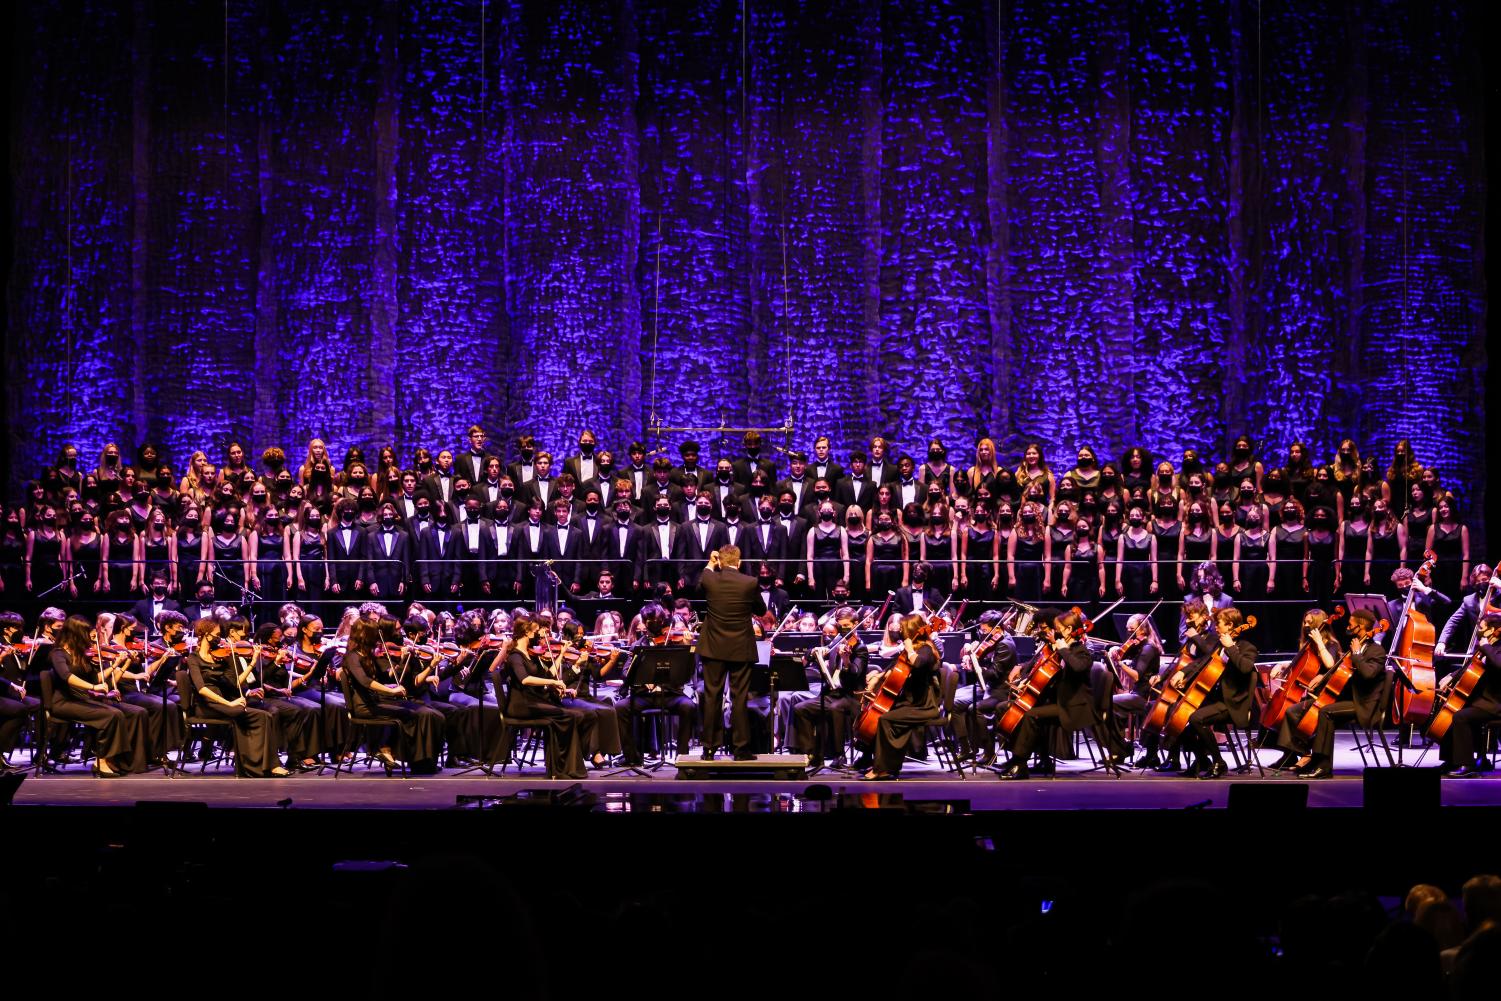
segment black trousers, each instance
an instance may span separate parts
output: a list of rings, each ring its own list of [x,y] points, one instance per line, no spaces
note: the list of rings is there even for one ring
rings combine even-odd
[[[1335,727],[1354,717],[1356,708],[1350,700],[1337,702],[1320,710],[1314,734],[1311,739],[1298,731],[1298,725],[1315,703],[1313,699],[1305,699],[1286,711],[1277,733],[1277,744],[1285,750],[1297,753],[1311,753],[1315,758],[1332,758]]]
[[[1189,716],[1189,725],[1194,737],[1194,749],[1213,760],[1222,760],[1218,747],[1218,741],[1213,728],[1219,725],[1234,723],[1229,707],[1223,701],[1203,705]]]
[[[752,668],[750,663],[702,658],[704,684],[702,709],[703,743],[705,751],[715,751],[724,744],[723,701],[726,680],[728,676],[731,700],[730,742],[735,754],[750,753],[752,739],[750,719],[747,710]]]
[[[941,714],[937,707],[924,707],[911,704],[899,704],[880,716],[877,726],[873,754],[873,768],[877,771],[892,775],[899,774],[909,749],[927,726],[937,720]]]
[[[1011,748],[1012,759],[1024,763],[1038,747],[1045,728],[1062,730],[1066,714],[1062,706],[1054,703],[1034,707],[1023,718],[1016,731]],[[1106,728],[1099,722],[1090,728],[1097,744],[1102,748],[1111,749],[1113,753],[1123,753],[1123,747],[1119,752],[1114,749]],[[1071,755],[1071,748],[1066,746],[1057,753]],[[1055,743],[1053,747],[1058,750],[1059,745]]]
[[[792,746],[795,751],[822,758],[827,747],[832,746],[836,757],[842,756],[851,722],[859,704],[854,696],[845,692],[804,700],[793,709],[793,737]],[[820,729],[824,739],[820,740]]]
[[[1481,740],[1485,725],[1501,720],[1501,707],[1491,701],[1467,705],[1454,714],[1453,720],[1441,746],[1445,761],[1454,767],[1467,767],[1474,763],[1475,751]]]
[[[0,697],[0,753],[9,753],[16,746],[19,737],[32,715],[40,706],[39,700],[28,696],[23,699],[15,697]]]
[[[681,757],[688,754],[697,708],[692,700],[685,695],[675,692],[637,692],[617,700],[613,708],[617,718],[617,733],[623,755],[628,762],[638,761],[641,757],[636,738],[634,722],[637,713],[642,709],[658,709],[678,718],[678,752]]]
[[[1112,704],[1113,712],[1116,716],[1133,714],[1144,715],[1149,705],[1147,698],[1133,691],[1123,691],[1112,696]],[[1156,753],[1162,735],[1159,730],[1143,731],[1140,738],[1142,748],[1149,753]],[[1125,747],[1124,738],[1120,733],[1118,719],[1112,719],[1112,729],[1120,743],[1120,752],[1124,753]]]
[[[96,755],[105,758],[113,770],[125,773],[143,772],[148,769],[148,746],[144,730],[147,717],[146,709],[123,703],[85,698],[55,697],[51,712],[56,719],[78,722],[91,729],[97,730]]]
[[[986,694],[977,703],[971,704],[967,698],[956,697],[952,717],[955,733],[962,752],[993,755],[995,747],[994,726],[986,719],[996,715],[1000,707],[1006,700],[1005,696],[997,694]]]

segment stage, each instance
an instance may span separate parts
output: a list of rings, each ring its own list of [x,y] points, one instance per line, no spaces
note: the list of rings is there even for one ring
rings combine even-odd
[[[607,813],[652,812],[815,812],[874,803],[928,812],[974,814],[1028,811],[1225,810],[1236,787],[1306,786],[1308,809],[1357,809],[1365,805],[1364,776],[1358,756],[1342,734],[1336,752],[1336,778],[1313,782],[1278,773],[1235,775],[1212,781],[1128,769],[1120,778],[1090,770],[1087,761],[1059,761],[1057,776],[1003,782],[989,769],[967,770],[962,779],[927,762],[911,761],[898,781],[867,781],[856,774],[827,770],[807,779],[740,778],[679,779],[671,764],[646,777],[598,771],[579,783],[547,779],[539,767],[497,769],[493,777],[454,769],[430,776],[387,775],[382,768],[359,766],[338,776],[308,772],[284,779],[240,780],[218,768],[200,772],[196,763],[179,776],[153,774],[99,780],[76,765],[58,774],[28,777],[13,800],[17,807],[128,807],[140,803],[202,803],[213,809],[426,810],[485,807],[518,802],[555,803]],[[1501,772],[1474,779],[1442,781],[1441,804],[1444,808],[1501,807]],[[1436,756],[1408,750],[1405,762],[1437,765]],[[1267,763],[1276,755],[1260,752]]]

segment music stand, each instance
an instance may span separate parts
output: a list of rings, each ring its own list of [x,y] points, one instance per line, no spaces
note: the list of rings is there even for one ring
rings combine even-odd
[[[769,695],[768,723],[772,754],[777,753],[776,727],[779,691],[808,691],[807,667],[804,663],[804,653],[774,652],[768,665],[753,665],[748,696]],[[724,712],[722,705],[718,711]]]
[[[692,683],[696,665],[696,649],[686,645],[664,645],[660,646],[640,646],[633,651],[631,664],[625,678],[626,698],[630,698],[636,689],[655,684],[660,689],[676,688],[680,693]],[[630,765],[609,773],[606,777],[629,773],[645,777],[667,765],[664,740],[658,747],[656,760],[645,766]]]

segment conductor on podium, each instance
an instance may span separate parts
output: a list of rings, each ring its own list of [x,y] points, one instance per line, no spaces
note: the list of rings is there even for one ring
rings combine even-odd
[[[711,552],[700,583],[706,598],[707,613],[699,634],[697,650],[702,667],[704,682],[703,714],[704,760],[712,760],[716,750],[724,743],[723,698],[727,675],[731,694],[731,742],[735,760],[752,760],[750,721],[747,706],[753,664],[758,657],[752,617],[767,612],[755,578],[740,571],[741,557],[739,548],[729,544]]]

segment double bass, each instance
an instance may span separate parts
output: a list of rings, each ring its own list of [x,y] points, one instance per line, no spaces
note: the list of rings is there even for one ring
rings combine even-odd
[[[1414,607],[1415,592],[1409,588],[1390,655],[1397,663],[1398,677],[1404,681],[1395,686],[1391,721],[1397,725],[1408,724],[1420,726],[1426,724],[1432,715],[1436,699],[1437,679],[1433,657],[1436,636],[1434,626],[1424,613]],[[1424,553],[1425,561],[1416,571],[1415,578],[1427,582],[1437,561],[1437,554],[1430,550]]]
[[[1275,730],[1280,724],[1288,709],[1302,701],[1325,669],[1319,657],[1310,630],[1310,635],[1282,681],[1281,686],[1274,691],[1262,714],[1262,726],[1268,730]],[[1329,628],[1345,616],[1346,608],[1339,604],[1329,615],[1322,626],[1316,631],[1326,633]]]
[[[1351,656],[1348,652],[1331,672],[1315,694],[1315,700],[1298,724],[1298,732],[1309,738],[1314,736],[1322,710],[1336,703],[1354,672]],[[1390,623],[1384,619],[1378,623],[1372,634],[1383,632],[1389,627]]]
[[[1175,702],[1164,726],[1164,731],[1168,738],[1175,738],[1187,728],[1191,715],[1206,703],[1210,695],[1219,684],[1227,666],[1222,647],[1215,650],[1208,663],[1198,671]],[[1233,639],[1257,624],[1255,615],[1248,617],[1230,633]],[[1164,693],[1171,689],[1171,685],[1165,685]]]

